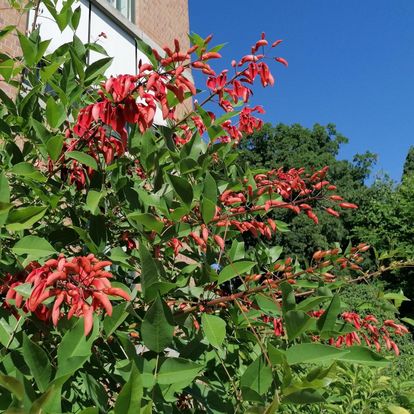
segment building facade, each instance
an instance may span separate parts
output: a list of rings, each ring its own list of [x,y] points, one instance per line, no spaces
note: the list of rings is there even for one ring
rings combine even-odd
[[[146,61],[145,57],[137,48],[135,38],[141,39],[162,53],[162,46],[167,45],[171,46],[174,38],[178,39],[183,48],[189,47],[188,33],[189,29],[188,0],[79,0],[74,3],[74,8],[81,7],[81,19],[75,34],[85,43],[97,41],[105,48],[109,56],[113,57],[113,62],[106,75],[133,74],[137,72],[137,64],[140,59]],[[52,39],[47,52],[51,52],[60,45],[71,40],[74,32],[68,27],[61,33],[46,7],[41,2],[37,14],[33,9],[28,13],[20,13],[10,8],[8,0],[0,0],[0,31],[3,27],[15,24],[20,32],[29,31],[36,27],[40,28],[41,38],[46,39]],[[20,55],[20,48],[17,36],[13,33],[0,41],[0,53],[4,53],[10,56]],[[103,56],[92,53],[90,57],[90,63]],[[59,11],[62,1],[58,1],[56,7]],[[99,36],[102,32],[106,36]]]

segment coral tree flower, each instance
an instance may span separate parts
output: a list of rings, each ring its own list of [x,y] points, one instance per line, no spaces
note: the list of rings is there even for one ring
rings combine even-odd
[[[36,263],[34,268],[23,281],[16,281],[10,285],[6,298],[6,303],[10,305],[13,298],[15,306],[34,313],[40,319],[46,321],[51,319],[55,327],[61,317],[66,314],[68,319],[75,317],[84,318],[84,332],[87,336],[93,327],[93,313],[99,311],[105,311],[108,315],[112,315],[112,305],[108,295],[117,296],[130,301],[130,297],[123,289],[112,287],[110,280],[114,275],[104,269],[113,263],[109,261],[100,261],[91,254],[87,256],[75,257],[69,261],[62,255],[57,259],[50,259],[42,266]],[[23,283],[32,283],[32,290],[30,295],[24,303],[22,297],[14,288]],[[45,305],[44,301],[48,301],[50,305]]]

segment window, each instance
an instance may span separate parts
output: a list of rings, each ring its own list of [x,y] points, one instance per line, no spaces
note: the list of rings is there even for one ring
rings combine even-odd
[[[129,20],[134,23],[135,0],[108,0],[109,3],[115,8],[124,16]]]

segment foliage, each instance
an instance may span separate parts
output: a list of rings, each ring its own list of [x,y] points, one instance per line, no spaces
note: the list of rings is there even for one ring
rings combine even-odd
[[[412,146],[411,146],[408,151],[405,162],[403,168],[403,179],[413,174],[414,172],[414,147]]]
[[[288,169],[299,165],[311,170],[317,170],[329,164],[328,176],[341,190],[341,195],[359,205],[362,201],[367,199],[367,189],[364,183],[377,157],[370,152],[356,155],[353,162],[337,159],[341,145],[348,142],[347,138],[337,132],[335,125],[330,124],[325,127],[317,124],[311,129],[295,124],[290,126],[281,124],[274,126],[267,124],[261,129],[248,137],[240,143],[241,158],[253,168],[270,168],[276,164]],[[280,218],[291,221],[290,231],[276,236],[276,243],[282,243],[287,251],[302,258],[306,258],[315,250],[319,248],[327,248],[335,242],[339,242],[343,247],[348,243],[353,225],[353,214],[343,212],[340,221],[328,214],[320,214],[320,225],[316,228],[301,216],[286,217],[286,213]]]
[[[264,87],[274,85],[273,77],[261,51],[274,50],[281,42],[276,40],[269,49],[264,34],[239,62],[233,61],[234,74],[224,71],[217,75],[210,66],[211,60],[220,58],[219,47],[209,47],[211,39],[191,34],[192,48],[183,52],[176,40],[173,49],[165,47],[163,55],[138,41],[148,61],[139,63],[138,74],[104,78],[111,61],[97,42],[83,45],[77,37],[47,55],[48,40],[42,40],[37,29],[28,36],[18,34],[23,56],[11,59],[11,73],[1,72],[6,82],[19,87],[13,100],[0,91],[1,174],[0,179],[1,290],[0,329],[0,409],[11,413],[76,413],[273,412],[295,404],[317,404],[329,400],[330,384],[338,380],[339,366],[361,365],[387,368],[394,356],[377,354],[375,346],[399,352],[395,337],[408,331],[402,324],[387,319],[378,324],[372,314],[362,319],[341,300],[341,289],[362,273],[361,265],[367,244],[314,252],[307,264],[282,256],[283,247],[267,244],[287,223],[270,218],[274,210],[288,210],[317,224],[322,210],[336,217],[340,211],[354,210],[357,206],[336,194],[336,187],[327,180],[326,166],[309,172],[302,168],[243,168],[234,147],[245,137],[263,126],[257,115],[263,108],[247,106],[255,79]],[[187,75],[189,67],[207,75],[207,98],[190,113],[179,118],[177,105],[198,92]],[[59,10],[49,1],[44,2],[62,31],[68,27],[76,29],[80,17],[66,1]],[[219,106],[216,114],[207,112],[202,106],[217,99]],[[101,53],[101,59],[86,65],[91,51]],[[287,67],[287,60],[275,55],[275,61]],[[164,120],[155,125],[156,113]],[[364,336],[360,325],[372,333]],[[244,242],[248,234],[255,242]]]

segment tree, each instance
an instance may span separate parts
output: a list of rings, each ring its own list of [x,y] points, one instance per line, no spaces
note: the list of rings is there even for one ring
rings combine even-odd
[[[220,46],[210,47],[211,37],[191,36],[192,48],[182,51],[177,40],[162,56],[137,39],[149,62],[140,62],[137,75],[103,76],[111,60],[94,44],[81,44],[76,36],[51,54],[44,54],[48,44],[35,29],[29,36],[18,34],[24,56],[11,59],[15,76],[25,76],[14,100],[0,91],[0,158],[1,307],[0,312],[0,406],[3,411],[40,413],[73,412],[131,413],[148,412],[273,412],[284,405],[322,403],[329,395],[328,385],[336,379],[336,362],[388,366],[389,360],[376,352],[385,348],[400,353],[394,337],[409,332],[399,321],[378,321],[372,314],[364,318],[354,311],[346,313],[339,289],[362,274],[360,264],[369,246],[361,243],[342,252],[337,248],[315,252],[307,267],[283,255],[283,248],[263,243],[285,225],[271,219],[270,212],[283,208],[316,222],[318,209],[330,208],[332,213],[355,209],[355,205],[340,198],[322,168],[307,175],[303,169],[255,171],[240,165],[234,146],[244,137],[263,126],[256,114],[263,110],[247,106],[253,83],[272,86],[273,77],[261,51],[268,44],[264,34],[240,61],[232,78],[224,71],[217,75],[210,66],[219,57]],[[190,67],[207,75],[208,102],[218,100],[217,113],[208,113],[201,104],[179,119],[177,105],[198,92],[185,73]],[[63,2],[62,9],[55,11],[61,31],[75,23],[69,10],[72,2]],[[98,49],[105,56],[88,67],[87,54]],[[242,284],[228,295],[223,284],[238,279]],[[248,233],[258,241],[249,247],[242,239]],[[164,120],[162,126],[154,123],[156,110]],[[265,50],[271,57],[278,40]],[[285,59],[276,56],[276,61],[287,66]]]
[[[407,154],[405,162],[403,168],[403,174],[402,178],[406,177],[410,175],[414,172],[414,147],[412,146],[411,146]]]
[[[347,138],[338,133],[334,125],[330,124],[325,127],[317,124],[311,129],[295,124],[291,126],[280,124],[274,127],[267,123],[262,129],[247,137],[240,145],[241,157],[252,168],[269,168],[282,167],[286,169],[302,166],[311,172],[329,164],[329,178],[341,189],[341,193],[346,199],[351,199],[357,204],[361,203],[366,197],[367,188],[364,183],[377,157],[369,152],[355,156],[353,162],[337,159],[341,145],[348,142]],[[320,223],[317,227],[312,226],[303,216],[291,217],[292,222],[290,232],[279,235],[277,241],[285,246],[286,250],[302,258],[307,257],[314,250],[320,248],[327,248],[335,242],[345,245],[348,243],[353,225],[353,215],[344,213],[340,221],[328,214],[322,212]]]

